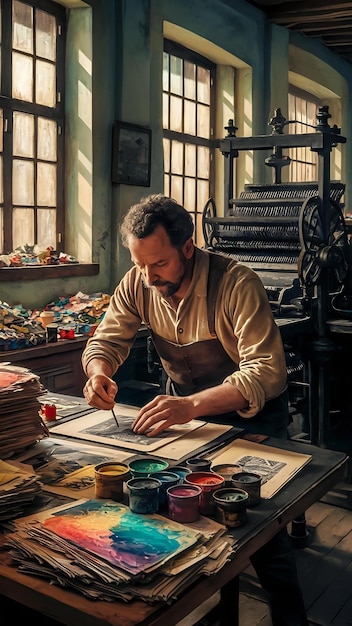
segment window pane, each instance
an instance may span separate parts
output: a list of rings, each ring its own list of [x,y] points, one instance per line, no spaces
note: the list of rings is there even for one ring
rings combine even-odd
[[[168,95],[164,94],[163,95],[163,128],[169,128],[169,99]]]
[[[197,173],[198,177],[203,178],[209,178],[210,172],[210,161],[209,163],[210,156],[210,152],[208,147],[202,146],[198,146],[197,152],[198,158],[197,169]]]
[[[54,107],[56,102],[56,74],[54,65],[43,61],[36,61],[36,102],[45,106]]]
[[[184,97],[195,100],[196,96],[196,68],[195,64],[185,60],[184,65]]]
[[[25,114],[18,112],[14,112],[13,117],[13,152],[14,156],[30,157],[34,157],[34,117],[31,115]]]
[[[183,117],[182,112],[182,99],[177,97],[170,97],[170,129],[178,132],[182,132],[182,121]]]
[[[33,52],[33,10],[30,6],[18,1],[14,0],[13,5],[13,48],[20,51],[32,54]]]
[[[210,111],[209,107],[202,105],[197,105],[197,116],[198,114],[197,123],[197,135],[201,137],[208,138],[210,137]]]
[[[184,181],[184,206],[189,210],[194,209],[196,205],[196,190],[195,179],[191,178],[185,178]]]
[[[196,146],[192,144],[185,144],[185,175],[187,176],[191,176],[195,177],[196,175]]]
[[[182,59],[181,59],[172,55],[170,57],[170,91],[175,94],[182,95],[182,82],[183,78],[182,67]]]
[[[192,135],[196,135],[196,107],[195,103],[185,100],[184,103],[184,132]]]
[[[170,192],[170,176],[168,175],[164,175],[164,193],[165,195],[170,197],[171,193]]]
[[[165,51],[163,54],[163,90],[165,91],[169,91],[169,56]]]
[[[183,182],[182,178],[178,176],[172,176],[171,179],[171,197],[176,200],[179,204],[183,205],[183,193],[182,195]]]
[[[34,166],[33,162],[14,159],[13,164],[13,179],[12,184],[13,204],[24,206],[34,206]]]
[[[209,198],[209,185],[208,181],[204,181],[198,180],[197,187],[197,210],[198,212],[202,212],[204,207],[206,203]]]
[[[198,99],[199,101],[209,105],[210,103],[210,71],[203,67],[198,66],[197,70],[198,80]]]
[[[169,140],[164,138],[163,140],[163,144],[164,164],[164,171],[166,172],[170,172],[170,142]]]
[[[33,102],[33,62],[32,58],[14,52],[12,59],[12,95],[14,98],[30,102]]]
[[[13,248],[15,249],[26,244],[33,245],[37,242],[34,241],[34,210],[28,208],[24,209],[14,208],[13,213]]]
[[[196,240],[198,244],[200,247],[204,246],[204,240],[202,224],[202,212],[198,212],[196,218],[196,226],[195,230],[196,236]]]
[[[171,169],[172,173],[183,174],[183,144],[180,142],[174,141],[172,142],[171,163]]]
[[[38,206],[56,206],[56,166],[48,163],[37,163],[37,202]]]
[[[55,121],[39,117],[38,120],[38,140],[37,155],[39,159],[51,161],[57,161],[57,124]]]
[[[56,250],[56,210],[50,209],[39,209],[37,213],[38,225],[37,227],[38,231],[38,238],[37,242],[39,247],[43,249],[48,248],[46,247],[51,246]]]
[[[40,10],[36,10],[36,54],[51,61],[55,61],[56,57],[56,21],[54,16]]]

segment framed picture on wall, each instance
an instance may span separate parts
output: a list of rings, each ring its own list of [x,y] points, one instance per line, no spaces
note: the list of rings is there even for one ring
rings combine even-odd
[[[112,182],[116,183],[140,186],[150,186],[151,152],[151,129],[134,124],[116,121],[113,126],[112,167]]]

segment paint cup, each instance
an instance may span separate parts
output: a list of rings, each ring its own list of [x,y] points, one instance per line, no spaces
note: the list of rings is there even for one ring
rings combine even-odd
[[[41,323],[44,329],[48,326],[47,325],[53,322],[55,315],[53,311],[42,311],[39,316],[40,320]]]
[[[211,466],[211,471],[212,471],[224,477],[225,481],[225,486],[232,486],[232,477],[233,475],[243,471],[242,465],[230,464],[220,464],[218,465]]]
[[[124,463],[104,462],[95,466],[95,498],[111,499],[115,501],[123,501],[123,483],[130,478],[130,472],[128,466]]]
[[[168,469],[169,463],[161,459],[153,459],[150,457],[141,457],[143,458],[136,459],[129,462],[129,467],[132,477],[145,477],[152,473],[160,471],[164,471]]]
[[[209,471],[211,466],[211,460],[201,457],[194,457],[187,460],[186,461],[186,466],[190,468],[191,472]]]
[[[192,472],[185,477],[185,484],[190,484],[200,486],[202,491],[201,491],[199,503],[200,509],[200,514],[205,515],[213,515],[215,508],[215,504],[212,496],[213,492],[220,488],[224,487],[225,482],[223,476],[210,471],[208,472]]]
[[[177,474],[170,471],[157,471],[159,472],[154,472],[148,475],[151,478],[155,478],[161,481],[161,485],[159,491],[159,507],[167,507],[167,488],[171,486],[179,484],[179,477]]]
[[[54,323],[48,323],[46,327],[46,337],[47,343],[50,343],[57,342],[58,338],[58,324]]]
[[[230,528],[242,526],[247,520],[247,509],[249,498],[248,493],[241,489],[226,487],[214,492],[212,496],[215,503],[215,517],[218,522],[225,525]]]
[[[241,472],[233,475],[232,480],[232,485],[233,487],[245,490],[249,496],[249,500],[247,506],[251,507],[255,506],[259,504],[261,499],[261,483],[262,479],[260,475],[255,473],[249,472]]]
[[[179,482],[182,483],[184,482],[185,476],[191,473],[191,469],[185,466],[180,466],[174,466],[169,468],[172,472],[177,474],[179,477]]]
[[[195,485],[179,484],[167,488],[168,510],[170,519],[182,523],[188,523],[196,521],[199,519],[200,512],[199,507],[199,501],[201,493],[201,488]]]
[[[159,509],[159,490],[161,486],[161,481],[155,478],[143,477],[138,478],[132,478],[127,481],[126,485],[129,491],[129,507],[132,512],[140,514],[151,514],[156,513]]]

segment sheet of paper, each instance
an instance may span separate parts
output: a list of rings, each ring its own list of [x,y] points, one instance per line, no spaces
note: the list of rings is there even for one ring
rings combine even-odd
[[[79,439],[83,439],[91,442],[105,444],[148,454],[199,428],[204,425],[204,422],[199,420],[193,420],[185,424],[177,425],[173,426],[156,437],[149,437],[145,435],[139,435],[133,432],[131,428],[132,424],[140,409],[136,407],[132,407],[120,404],[115,404],[115,414],[119,424],[118,428],[111,411],[98,411],[77,418],[68,422],[60,424],[51,428],[50,432],[55,435],[62,435]]]
[[[264,498],[270,498],[276,493],[307,463],[311,460],[311,455],[294,452],[256,443],[243,439],[237,439],[219,452],[212,455],[213,462],[217,464],[228,463],[241,465],[244,471],[254,472],[262,476],[261,496]]]

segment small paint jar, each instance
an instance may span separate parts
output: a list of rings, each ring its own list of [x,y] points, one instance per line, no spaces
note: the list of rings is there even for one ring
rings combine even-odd
[[[249,497],[247,492],[245,490],[228,487],[216,490],[213,494],[213,498],[215,503],[215,517],[218,522],[225,525],[230,528],[242,526],[247,520],[247,509]]]
[[[199,501],[201,493],[201,488],[195,485],[179,484],[167,488],[168,510],[170,519],[182,523],[190,523],[198,520],[200,514]]]
[[[110,499],[117,501],[123,501],[123,485],[130,477],[130,472],[128,466],[124,463],[104,462],[95,466],[95,498]]]
[[[58,324],[52,323],[46,325],[46,337],[47,343],[50,343],[57,342],[58,338]]]
[[[241,472],[233,475],[232,480],[232,485],[233,487],[245,490],[249,496],[248,507],[252,507],[258,505],[261,500],[261,483],[262,479],[260,475],[255,473],[249,472]]]
[[[46,421],[55,421],[57,416],[57,412],[56,405],[52,404],[44,404],[43,408],[42,409],[42,414],[43,416]]]
[[[167,488],[174,485],[177,485],[179,481],[179,477],[177,474],[170,471],[157,471],[159,472],[154,472],[148,475],[151,478],[155,478],[161,481],[161,485],[159,491],[159,508],[162,507],[167,506]]]
[[[174,466],[169,468],[172,472],[177,474],[179,477],[179,482],[182,483],[184,482],[185,476],[191,473],[191,469],[185,466],[180,466]]]
[[[161,481],[155,478],[143,477],[138,478],[132,478],[127,481],[126,485],[129,491],[129,507],[132,512],[140,514],[151,514],[156,513],[159,509],[159,492],[161,485]]]
[[[129,467],[132,477],[145,477],[152,473],[160,471],[164,471],[168,469],[169,463],[161,459],[153,459],[149,457],[141,457],[143,458],[136,459],[129,462]]]
[[[44,329],[48,326],[47,325],[54,321],[54,317],[55,315],[53,311],[42,311],[39,316],[40,320],[41,323]]]
[[[224,487],[225,482],[222,476],[211,471],[207,472],[192,472],[185,477],[185,484],[190,484],[199,486],[201,489],[200,500],[199,502],[201,515],[212,515],[215,510],[215,504],[212,496],[213,492],[220,488]]]
[[[232,486],[232,477],[233,475],[243,471],[242,465],[230,464],[220,464],[218,465],[211,466],[211,471],[212,471],[223,476],[225,481],[225,486]]]
[[[194,457],[187,460],[186,461],[186,466],[189,467],[192,472],[209,471],[211,467],[211,460],[201,457]]]

